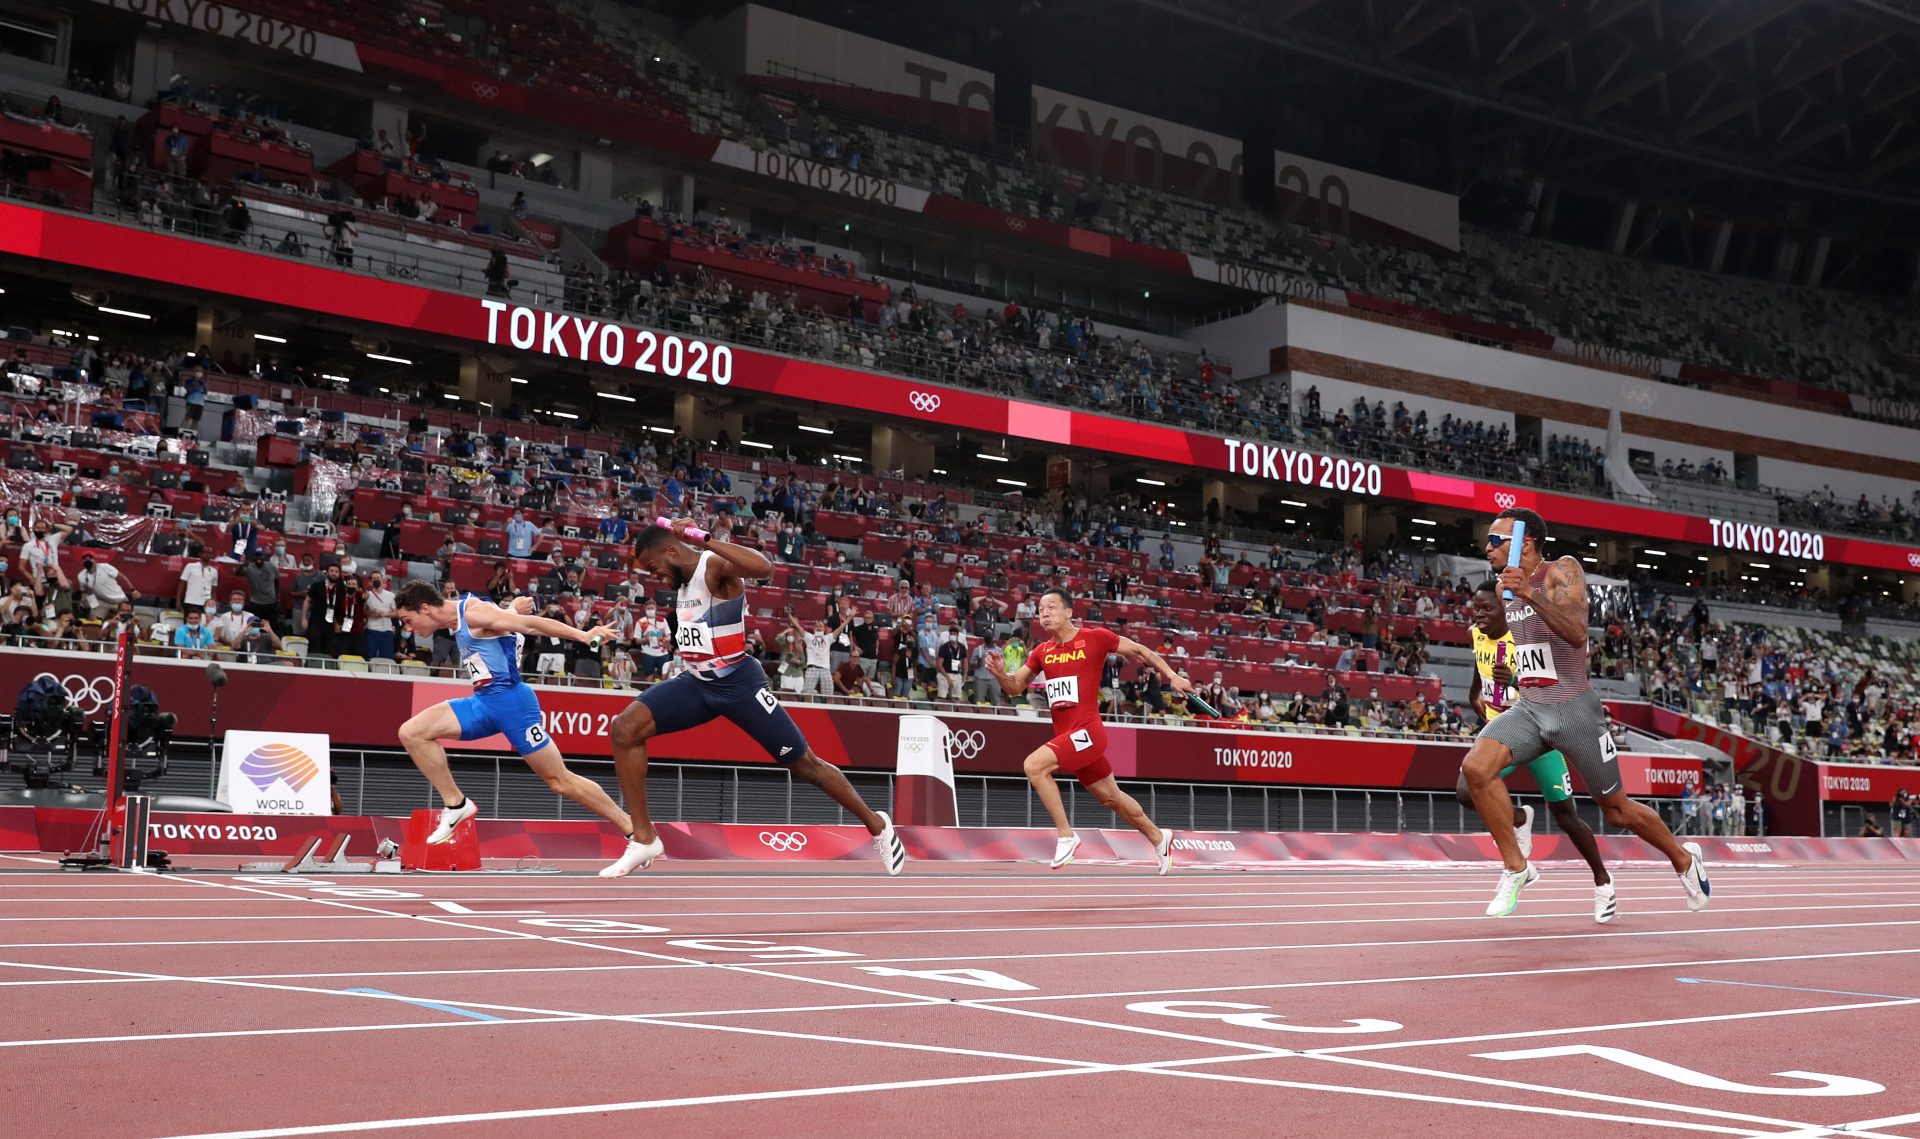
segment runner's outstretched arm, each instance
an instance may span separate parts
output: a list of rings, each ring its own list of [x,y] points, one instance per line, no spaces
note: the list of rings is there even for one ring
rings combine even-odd
[[[1182,676],[1157,652],[1126,637],[1120,637],[1116,649],[1123,658],[1148,665],[1160,673],[1170,687],[1177,691],[1190,692],[1194,687],[1190,679]]]

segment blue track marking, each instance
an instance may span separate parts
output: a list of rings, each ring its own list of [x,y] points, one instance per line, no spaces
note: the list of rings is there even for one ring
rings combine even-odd
[[[1676,979],[1681,983],[1690,984],[1715,984],[1823,994],[1886,999],[1891,1000],[1909,1001],[1920,1000],[1920,997],[1904,996],[1838,990],[1701,978],[1681,977]]]
[[[348,993],[379,996],[394,999],[421,1007],[444,1012],[480,1021],[497,1022],[504,1022],[505,1018],[474,1010],[424,999],[407,997],[375,988],[351,988],[343,991]]]

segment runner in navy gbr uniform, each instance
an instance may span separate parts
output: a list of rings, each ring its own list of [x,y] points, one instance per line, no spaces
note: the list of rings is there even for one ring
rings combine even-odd
[[[1577,558],[1544,559],[1547,525],[1532,509],[1511,508],[1496,516],[1485,539],[1487,556],[1503,590],[1505,617],[1515,640],[1512,667],[1518,694],[1512,706],[1484,726],[1463,762],[1462,772],[1476,807],[1498,848],[1505,868],[1487,915],[1507,916],[1517,904],[1521,890],[1539,877],[1516,837],[1513,804],[1499,772],[1511,766],[1531,763],[1556,749],[1564,755],[1612,826],[1628,829],[1666,856],[1679,876],[1691,910],[1703,910],[1710,902],[1710,885],[1699,844],[1678,842],[1657,813],[1625,795],[1604,708],[1587,675],[1589,603],[1585,575]],[[1517,560],[1511,556],[1516,522],[1525,524]]]
[[[623,855],[599,875],[616,878],[648,865],[664,851],[649,817],[646,798],[647,740],[656,735],[684,731],[725,716],[796,777],[814,784],[868,827],[888,874],[899,874],[906,860],[905,849],[887,814],[871,810],[837,767],[820,759],[770,689],[765,672],[746,647],[746,581],[770,578],[773,564],[758,551],[710,537],[683,518],[646,527],[634,544],[637,564],[677,589],[674,644],[687,672],[649,687],[611,725],[612,749],[621,786],[634,821],[634,831]]]

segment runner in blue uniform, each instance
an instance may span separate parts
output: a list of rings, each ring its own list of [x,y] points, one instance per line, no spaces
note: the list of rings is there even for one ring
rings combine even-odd
[[[814,784],[868,827],[888,874],[899,874],[906,860],[905,849],[887,814],[870,809],[840,770],[817,756],[772,691],[760,662],[746,650],[746,581],[770,578],[773,564],[757,550],[709,537],[684,518],[646,527],[635,543],[635,560],[641,567],[677,589],[673,644],[688,671],[647,688],[611,725],[612,748],[620,783],[635,826],[623,856],[600,872],[602,877],[619,877],[648,865],[663,852],[646,806],[647,739],[686,730],[723,717],[735,724],[795,777]]]
[[[400,741],[446,805],[427,841],[436,845],[450,839],[458,823],[478,813],[476,804],[462,794],[450,772],[442,740],[472,741],[501,734],[551,789],[610,821],[631,839],[632,821],[598,783],[569,771],[559,750],[544,730],[536,694],[522,679],[519,661],[524,633],[589,643],[618,639],[615,630],[605,627],[584,630],[522,611],[531,608],[531,599],[520,598],[507,609],[470,594],[448,599],[433,583],[411,580],[401,587],[394,604],[395,615],[414,633],[429,637],[438,630],[453,628],[462,669],[473,686],[472,696],[442,702],[412,717],[399,730]]]

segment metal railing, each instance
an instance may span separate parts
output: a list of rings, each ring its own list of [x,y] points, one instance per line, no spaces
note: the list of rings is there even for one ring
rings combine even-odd
[[[1158,824],[1176,830],[1381,833],[1474,833],[1483,829],[1474,810],[1442,791],[1129,780],[1123,784]],[[794,778],[786,767],[656,762],[649,764],[648,799],[654,820],[779,825],[854,825],[858,821],[814,787]],[[552,791],[518,759],[510,756],[453,754],[449,758],[462,790],[478,802],[483,817],[587,821],[596,816]],[[391,816],[442,805],[403,751],[334,748],[331,762],[345,814]],[[992,828],[1050,826],[1026,778],[1015,775],[961,775],[956,778],[957,826]],[[145,785],[153,795],[213,795],[218,779],[204,742],[175,742],[170,775]],[[1118,819],[1072,779],[1059,782],[1071,822],[1077,827],[1117,827]],[[845,774],[872,808],[893,811],[893,775],[886,772],[846,770]],[[569,769],[600,784],[618,802],[621,794],[610,759],[573,758]],[[97,792],[103,787],[85,758],[59,781]],[[1577,799],[1577,811],[1596,833],[1613,833],[1594,803]],[[1678,799],[1649,800],[1678,833],[1684,825]],[[1534,805],[1537,832],[1553,829],[1540,798],[1515,793],[1514,803]]]

